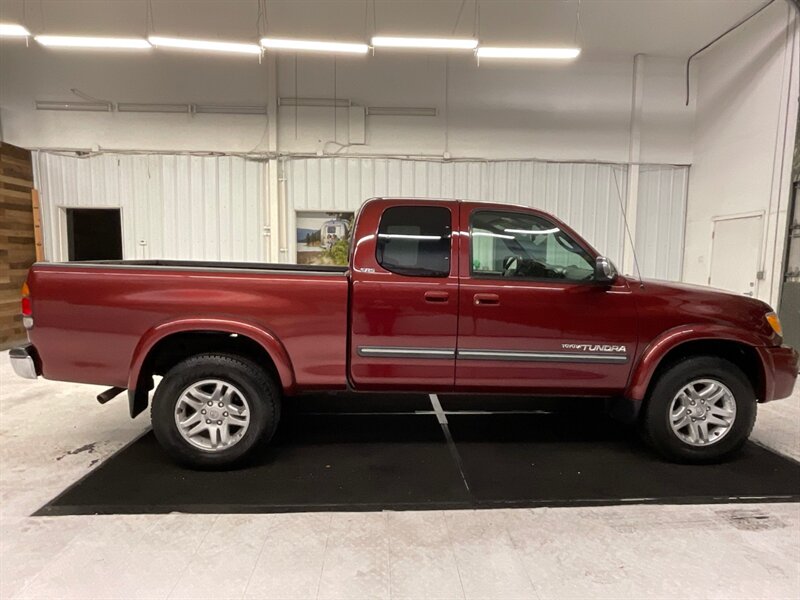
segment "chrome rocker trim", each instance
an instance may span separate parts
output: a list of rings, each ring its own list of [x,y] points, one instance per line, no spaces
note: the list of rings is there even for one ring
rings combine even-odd
[[[606,364],[618,364],[625,363],[628,359],[627,354],[595,352],[580,353],[570,352],[515,351],[472,349],[459,349],[456,353],[455,349],[441,348],[390,347],[377,347],[361,346],[356,349],[360,357],[385,358],[458,359],[465,360],[550,362],[564,362]]]

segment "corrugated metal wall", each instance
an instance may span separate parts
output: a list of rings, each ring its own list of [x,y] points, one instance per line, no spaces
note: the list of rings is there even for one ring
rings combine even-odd
[[[123,254],[126,259],[162,258],[208,260],[266,261],[266,242],[262,229],[268,225],[267,198],[267,165],[231,156],[147,155],[106,154],[85,158],[42,152],[34,154],[36,184],[41,194],[42,218],[46,259],[51,260],[67,260],[65,208],[121,208]]]
[[[681,280],[684,248],[685,222],[689,167],[657,166],[642,166],[640,171],[635,242],[640,268],[645,277],[676,281]]]
[[[446,162],[394,159],[311,158],[288,161],[286,167],[289,203],[297,211],[355,211],[365,199],[376,196],[414,196],[441,197],[513,203],[539,208],[559,216],[619,264],[622,252],[622,237],[623,225],[619,193],[624,198],[627,182],[627,166],[621,165],[570,163],[550,163],[533,161],[465,162]]]
[[[46,259],[66,260],[66,223],[64,207],[121,207],[124,258],[270,261],[264,229],[270,225],[267,194],[268,164],[231,156],[143,155],[102,154],[88,159],[38,151],[34,156],[35,175],[42,199]],[[380,158],[323,158],[285,159],[284,170],[288,209],[285,214],[289,261],[295,256],[295,212],[325,212],[356,211],[365,199],[375,196],[451,197],[513,203],[540,208],[565,220],[602,252],[620,265],[625,232],[621,208],[626,195],[627,165],[527,161],[451,162]],[[636,241],[638,257],[644,276],[678,280],[681,274],[688,167],[646,165],[640,170]]]

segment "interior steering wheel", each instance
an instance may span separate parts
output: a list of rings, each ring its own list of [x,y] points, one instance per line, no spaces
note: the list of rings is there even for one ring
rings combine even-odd
[[[502,264],[503,268],[503,272],[502,273],[503,277],[514,277],[517,273],[522,262],[523,258],[518,255],[511,255],[505,257]]]

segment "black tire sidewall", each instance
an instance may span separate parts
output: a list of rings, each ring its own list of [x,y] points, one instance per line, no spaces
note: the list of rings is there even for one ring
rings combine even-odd
[[[744,374],[735,364],[725,359],[713,357],[692,357],[676,363],[660,376],[648,396],[642,425],[646,437],[653,447],[668,459],[678,462],[700,463],[721,461],[741,449],[751,433],[756,418],[757,402],[752,386]],[[705,447],[693,447],[679,439],[672,429],[669,418],[670,410],[675,395],[686,385],[692,381],[705,378],[717,380],[729,388],[736,402],[736,415],[732,428],[720,441]]]
[[[159,385],[154,395],[151,416],[153,431],[159,443],[174,460],[185,466],[204,469],[228,467],[238,464],[256,447],[272,438],[277,422],[277,397],[275,387],[267,373],[250,361],[239,357],[219,354],[206,354],[189,358],[170,369]],[[190,444],[181,434],[175,421],[175,406],[182,393],[193,384],[206,379],[217,379],[233,384],[241,391],[248,403],[251,416],[247,430],[241,440],[230,448],[216,452],[207,451]]]

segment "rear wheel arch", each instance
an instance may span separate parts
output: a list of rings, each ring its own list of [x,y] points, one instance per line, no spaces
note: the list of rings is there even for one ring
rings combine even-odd
[[[152,376],[165,374],[172,367],[191,356],[207,353],[221,353],[244,357],[267,370],[285,393],[292,393],[295,387],[294,373],[288,354],[282,344],[270,333],[249,324],[237,323],[223,323],[215,322],[172,323],[155,328],[143,337],[134,354],[129,374],[128,388],[131,416],[136,416],[147,408],[149,390],[152,389]]]

